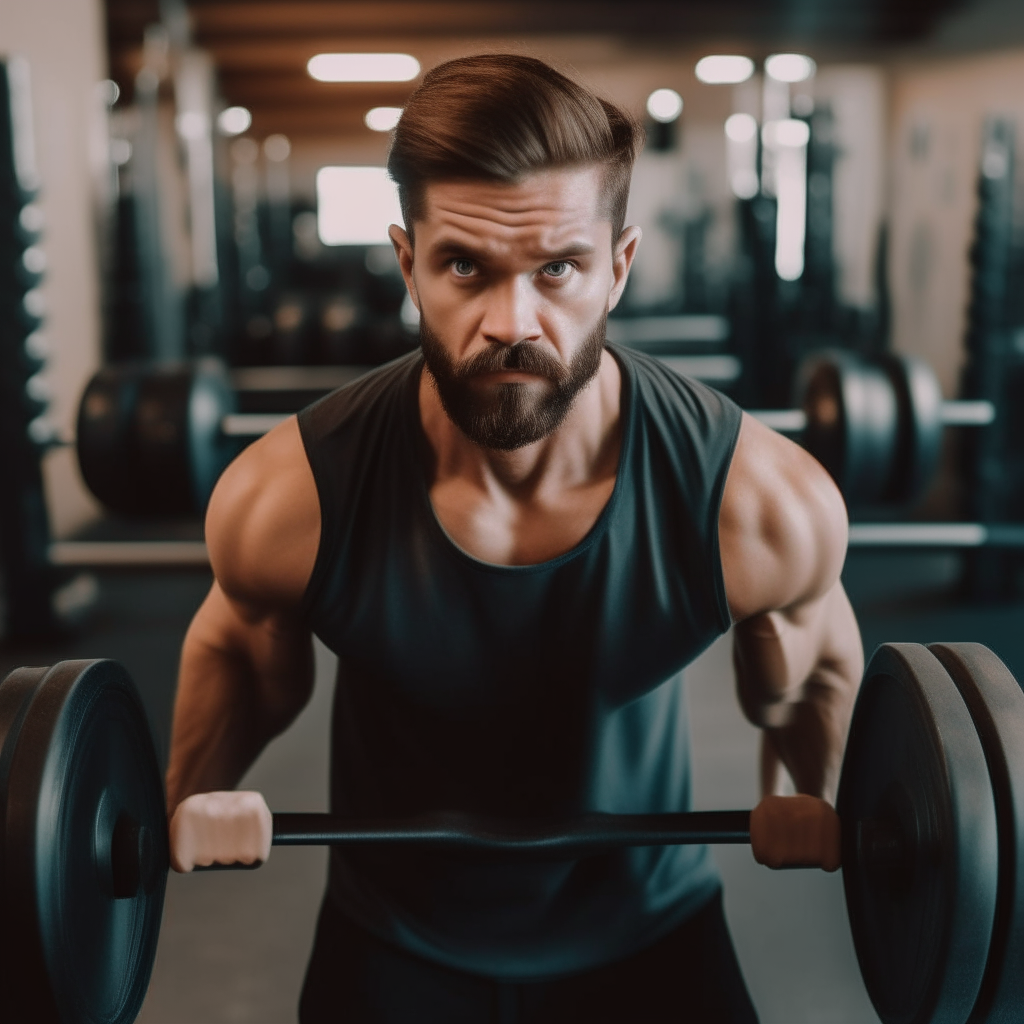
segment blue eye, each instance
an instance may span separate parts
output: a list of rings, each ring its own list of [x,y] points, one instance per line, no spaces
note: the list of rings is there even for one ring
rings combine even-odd
[[[566,261],[557,261],[547,265],[544,269],[546,274],[551,277],[560,278],[567,276],[571,268],[571,264]]]
[[[455,259],[452,263],[453,270],[457,276],[467,277],[471,275],[475,268],[473,262],[468,259]]]

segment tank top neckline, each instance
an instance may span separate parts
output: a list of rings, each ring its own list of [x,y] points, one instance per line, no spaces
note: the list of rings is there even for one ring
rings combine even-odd
[[[542,562],[519,565],[506,565],[477,558],[458,545],[443,527],[437,515],[430,497],[426,471],[432,455],[420,417],[419,388],[424,362],[422,354],[415,360],[413,370],[409,377],[403,403],[403,418],[409,442],[409,448],[416,467],[414,490],[419,510],[440,549],[478,570],[503,575],[523,575],[554,570],[582,555],[605,534],[621,498],[624,472],[630,464],[634,433],[635,375],[631,364],[617,352],[615,346],[606,343],[605,347],[619,365],[621,378],[619,415],[622,425],[622,437],[613,491],[592,526],[576,545],[561,554]]]

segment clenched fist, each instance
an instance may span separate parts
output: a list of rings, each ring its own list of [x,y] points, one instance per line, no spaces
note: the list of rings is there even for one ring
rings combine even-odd
[[[750,832],[752,850],[756,861],[772,868],[791,867],[820,867],[827,871],[835,871],[841,864],[841,835],[840,820],[834,808],[827,801],[808,795],[790,796],[765,796],[751,813]]]
[[[251,864],[266,861],[270,853],[272,837],[272,815],[260,793],[249,791],[224,791],[194,794],[178,804],[170,823],[170,857],[172,869],[179,872],[190,872],[194,867],[215,864]]]

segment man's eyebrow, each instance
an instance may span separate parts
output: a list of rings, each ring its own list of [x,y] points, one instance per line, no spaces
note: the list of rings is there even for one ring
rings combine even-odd
[[[487,253],[481,250],[477,250],[471,245],[452,239],[441,239],[430,247],[432,255],[439,258],[466,258],[481,261],[487,259]],[[593,254],[596,250],[596,246],[588,242],[578,241],[546,252],[538,251],[534,254],[546,262],[554,262],[562,259]]]

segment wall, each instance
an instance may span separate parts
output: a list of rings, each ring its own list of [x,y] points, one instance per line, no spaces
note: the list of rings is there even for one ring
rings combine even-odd
[[[987,116],[1006,115],[1017,121],[1018,140],[1024,139],[1024,48],[964,57],[933,58],[895,66],[892,71],[890,158],[890,283],[893,301],[893,336],[896,349],[926,358],[937,368],[947,397],[955,396],[965,355],[963,344],[970,285],[968,255],[973,236],[982,131]]]
[[[0,52],[26,56],[31,68],[37,158],[42,182],[41,203],[47,220],[43,245],[49,263],[44,288],[48,308],[46,330],[53,350],[47,375],[54,391],[52,412],[63,433],[72,432],[79,393],[98,363],[100,347],[100,311],[96,207],[101,194],[106,141],[103,103],[98,84],[106,78],[106,57],[100,0],[6,0],[0,4]],[[53,527],[64,533],[94,515],[97,507],[79,480],[73,452],[62,448],[47,455],[45,470]]]

